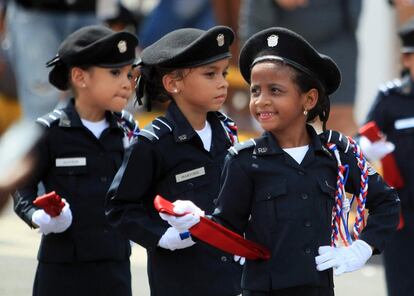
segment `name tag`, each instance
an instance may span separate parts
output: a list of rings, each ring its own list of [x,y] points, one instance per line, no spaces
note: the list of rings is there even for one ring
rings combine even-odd
[[[84,157],[77,157],[73,158],[57,158],[55,162],[57,168],[58,167],[63,167],[82,166],[86,166],[86,158]]]
[[[181,182],[194,178],[204,175],[205,175],[205,168],[203,167],[202,167],[176,175],[176,181],[177,183]]]
[[[394,126],[396,130],[398,130],[410,128],[414,127],[414,117],[410,117],[412,118],[400,119],[395,121]]]

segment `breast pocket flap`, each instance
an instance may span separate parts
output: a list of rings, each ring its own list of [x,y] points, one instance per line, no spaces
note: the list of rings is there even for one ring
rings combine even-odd
[[[287,180],[283,179],[279,180],[276,180],[275,183],[270,186],[263,187],[258,189],[258,193],[256,196],[256,201],[263,201],[276,199],[276,198],[287,195]]]

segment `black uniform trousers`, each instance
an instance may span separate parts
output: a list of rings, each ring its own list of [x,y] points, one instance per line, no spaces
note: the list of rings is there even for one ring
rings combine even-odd
[[[242,296],[333,296],[334,292],[333,287],[318,287],[302,286],[297,287],[283,289],[280,289],[268,292],[253,291],[243,290]]]
[[[33,288],[33,296],[89,296],[95,295],[108,296],[115,296],[132,295],[131,284],[130,264],[128,259],[117,261],[113,260],[103,261],[80,262],[60,263],[49,263],[39,262]],[[76,281],[76,285],[72,284]]]

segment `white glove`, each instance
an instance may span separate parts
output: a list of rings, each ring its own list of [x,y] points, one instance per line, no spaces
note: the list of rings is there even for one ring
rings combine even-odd
[[[233,259],[236,263],[237,262],[242,266],[244,265],[245,261],[245,257],[237,256],[239,255],[234,255]]]
[[[334,268],[334,275],[340,275],[345,272],[351,272],[360,269],[372,255],[372,248],[367,243],[362,240],[355,240],[351,246],[347,247],[342,247],[336,248],[329,246],[322,246],[318,248],[319,256],[315,257],[316,267],[318,271],[322,271],[326,270],[330,268]]]
[[[178,217],[162,213],[159,214],[162,219],[166,221],[180,233],[185,232],[200,221],[200,216],[204,216],[204,212],[193,203],[190,201],[186,201],[178,200],[173,203],[174,205],[174,212],[178,214],[189,213],[185,215]]]
[[[384,140],[380,140],[375,142],[371,142],[369,139],[364,136],[361,136],[359,142],[360,147],[367,159],[371,161],[375,161],[380,160],[388,154],[394,151],[395,147],[396,146],[392,143],[388,141]]]
[[[191,239],[191,236],[186,237],[188,238],[182,239],[179,232],[173,227],[169,227],[158,242],[158,246],[173,251],[177,249],[181,249],[185,248],[190,247],[196,243]]]
[[[35,225],[39,226],[39,231],[45,235],[47,235],[50,233],[59,233],[63,232],[68,229],[72,222],[72,214],[70,209],[70,205],[63,199],[65,205],[62,210],[59,216],[53,217],[49,215],[42,209],[37,210],[33,213],[32,217],[32,221]]]

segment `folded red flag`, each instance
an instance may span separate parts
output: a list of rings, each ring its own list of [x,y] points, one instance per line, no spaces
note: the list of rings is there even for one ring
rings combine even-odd
[[[404,181],[397,166],[395,159],[392,153],[389,153],[381,159],[382,169],[382,174],[384,179],[387,184],[398,189],[404,186]],[[370,121],[359,129],[359,134],[360,134],[368,138],[371,142],[375,142],[383,138],[383,135],[374,121]]]
[[[54,217],[58,216],[61,212],[65,204],[62,200],[60,196],[53,191],[51,192],[43,195],[36,198],[33,202],[33,204],[40,208],[41,208],[48,214],[52,217]]]
[[[206,243],[223,251],[244,257],[247,259],[254,260],[261,259],[266,260],[270,258],[270,252],[264,247],[254,242],[248,240],[236,233],[209,219],[204,217],[200,217],[200,222],[190,228],[191,235]],[[174,205],[169,201],[158,195],[154,198],[154,206],[159,212],[168,214],[174,216],[182,216],[186,214],[178,215],[173,211]]]

